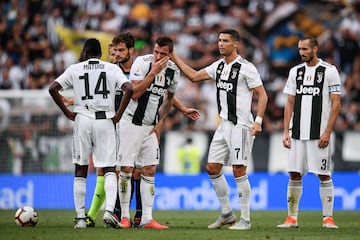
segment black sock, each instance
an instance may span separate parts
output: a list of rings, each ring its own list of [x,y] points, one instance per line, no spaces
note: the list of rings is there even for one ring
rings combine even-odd
[[[120,203],[119,194],[117,194],[117,198],[116,199],[114,212],[115,214],[118,218],[119,219],[121,220],[121,207]]]
[[[141,218],[142,214],[142,206],[141,199],[140,188],[140,184],[141,180],[139,179],[138,180],[134,180],[135,182],[134,186],[135,184],[136,195],[135,193],[136,201],[136,211],[135,218]]]

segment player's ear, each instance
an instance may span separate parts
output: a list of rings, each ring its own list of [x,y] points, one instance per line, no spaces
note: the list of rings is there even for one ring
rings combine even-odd
[[[129,51],[130,55],[133,55],[135,51],[134,47],[130,47],[132,48],[129,48]]]

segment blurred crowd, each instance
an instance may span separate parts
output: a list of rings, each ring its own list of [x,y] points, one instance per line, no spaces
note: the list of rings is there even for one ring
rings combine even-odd
[[[58,25],[77,31],[90,30],[107,33],[114,36],[120,32],[131,31],[136,37],[136,55],[151,53],[153,40],[160,35],[170,35],[175,41],[175,51],[193,67],[199,69],[219,58],[217,43],[218,32],[224,28],[235,28],[240,32],[242,39],[239,54],[256,65],[264,82],[270,100],[264,120],[264,130],[269,132],[282,130],[283,108],[286,100],[282,90],[286,81],[288,70],[300,60],[297,49],[297,42],[300,37],[306,35],[316,36],[320,42],[320,58],[338,66],[343,83],[343,108],[335,130],[360,129],[360,1],[338,1],[334,0],[322,1],[254,0],[220,0],[216,1],[194,0],[179,0],[169,1],[149,0],[145,1],[131,0],[9,0],[0,2],[0,89],[45,89],[67,66],[78,61],[78,56],[66,46],[54,29]],[[215,89],[215,84],[209,81],[199,84],[194,84],[183,78],[176,94],[185,104],[200,109],[202,116],[197,122],[191,122],[174,109],[171,113],[166,126],[166,130],[214,130],[218,122]]]

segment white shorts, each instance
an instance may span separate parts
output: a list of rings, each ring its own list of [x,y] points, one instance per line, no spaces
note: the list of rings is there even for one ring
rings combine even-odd
[[[158,165],[160,158],[160,150],[158,141],[155,133],[149,134],[154,126],[140,126],[133,124],[127,120],[121,119],[120,122],[119,135],[120,139],[119,154],[119,161],[120,166],[140,167],[152,165]]]
[[[225,166],[236,165],[243,165],[247,166],[250,156],[252,149],[254,138],[251,134],[249,129],[241,126],[236,126],[231,122],[226,120],[222,120],[215,132],[212,140],[210,145],[208,157],[208,162],[215,163],[220,163]]]
[[[298,140],[291,138],[291,147],[289,151],[288,170],[290,172],[298,172],[302,175],[307,172],[309,172],[320,175],[331,175],[331,162],[330,145],[325,148],[319,148],[318,144],[319,140]]]
[[[85,165],[89,165],[89,158],[92,152],[93,158],[94,167],[112,167],[117,165],[116,156],[116,134],[115,127],[111,119],[93,119],[85,116],[81,114],[77,114],[75,120],[73,134],[73,141],[72,158],[74,164]]]

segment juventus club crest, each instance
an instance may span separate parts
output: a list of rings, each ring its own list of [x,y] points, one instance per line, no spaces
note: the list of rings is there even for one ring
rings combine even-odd
[[[300,81],[304,78],[303,77],[304,72],[303,71],[299,71],[298,74],[298,76],[296,80],[299,81]]]
[[[317,72],[317,82],[320,83],[323,81],[323,77],[324,73],[322,72]]]
[[[239,70],[241,69],[237,68],[233,68],[231,74],[230,79],[235,80],[237,78]]]

